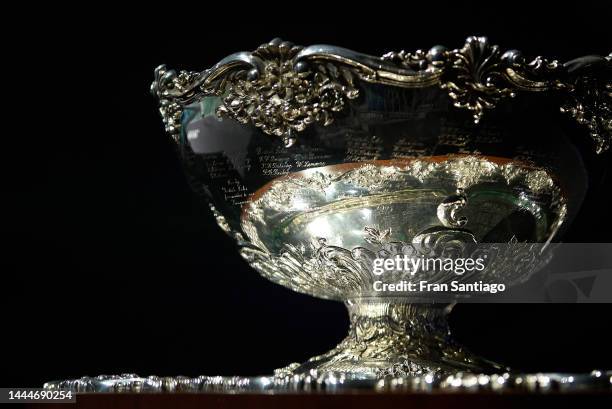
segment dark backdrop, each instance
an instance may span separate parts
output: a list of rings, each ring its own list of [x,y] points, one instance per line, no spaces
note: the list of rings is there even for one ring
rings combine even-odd
[[[251,50],[277,36],[302,44],[329,43],[377,55],[390,50],[428,48],[436,43],[459,48],[468,34],[486,35],[503,48],[518,48],[530,55],[551,55],[563,60],[590,53],[609,54],[612,44],[603,6],[557,3],[566,15],[558,18],[547,6],[522,5],[498,7],[468,3],[448,9],[441,5],[429,10],[414,9],[409,3],[385,10],[382,4],[352,5],[346,15],[330,14],[328,7],[303,3],[257,6],[273,14],[269,19],[249,14],[256,4],[227,3],[226,9],[197,9],[185,2],[137,12],[101,8],[73,9],[61,19],[40,9],[33,30],[8,32],[6,52],[15,52],[4,80],[5,102],[18,94],[17,115],[5,117],[2,147],[4,220],[2,228],[2,356],[3,386],[40,385],[44,380],[107,373],[135,372],[144,375],[265,374],[278,367],[329,350],[344,336],[348,323],[343,305],[298,294],[260,278],[237,254],[234,244],[196,203],[182,175],[171,140],[164,134],[154,99],[147,93],[155,66],[163,62],[172,67],[202,70],[233,51]],[[452,315],[452,324],[458,338],[474,351],[520,369],[586,371],[599,367],[612,367],[609,338],[611,305],[458,305]],[[611,221],[607,196],[611,186],[609,170],[591,189],[585,205],[564,239],[568,242],[610,241]]]

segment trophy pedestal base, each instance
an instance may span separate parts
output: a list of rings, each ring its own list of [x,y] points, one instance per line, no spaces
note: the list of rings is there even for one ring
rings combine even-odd
[[[377,299],[361,299],[346,301],[350,317],[350,327],[348,336],[336,347],[323,355],[316,356],[301,364],[294,363],[275,371],[277,377],[307,374],[313,372],[334,372],[380,378],[387,376],[415,376],[427,374],[445,375],[461,371],[486,374],[507,370],[503,366],[475,356],[453,341],[448,324],[447,317],[453,305],[443,304],[416,304],[398,303]]]

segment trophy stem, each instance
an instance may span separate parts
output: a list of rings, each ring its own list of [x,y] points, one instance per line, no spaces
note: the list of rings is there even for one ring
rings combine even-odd
[[[314,357],[302,364],[294,364],[276,371],[276,375],[281,376],[309,373],[313,370],[325,372],[330,371],[351,374],[366,374],[378,377],[391,376],[412,376],[430,373],[440,374],[464,371],[479,373],[491,373],[507,369],[502,366],[473,355],[455,342],[451,336],[447,318],[454,304],[414,304],[378,299],[351,299],[346,302],[350,317],[350,327],[348,336],[332,350],[322,355]]]

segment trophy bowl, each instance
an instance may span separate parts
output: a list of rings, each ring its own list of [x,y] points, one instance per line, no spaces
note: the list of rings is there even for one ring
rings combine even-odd
[[[208,203],[220,227],[235,239],[241,256],[265,278],[303,294],[345,302],[350,316],[349,334],[337,347],[320,356],[276,370],[275,377],[328,372],[375,378],[452,372],[494,373],[504,367],[476,356],[452,340],[446,318],[456,300],[436,296],[430,289],[409,291],[394,285],[406,278],[405,272],[391,269],[381,276],[374,270],[378,259],[434,256],[452,260],[496,249],[496,258],[481,272],[461,276],[462,282],[495,282],[510,286],[524,281],[546,263],[546,246],[560,236],[580,206],[590,177],[583,157],[608,150],[612,132],[611,57],[590,56],[563,63],[541,57],[527,58],[514,49],[504,52],[483,37],[469,37],[462,48],[452,49],[436,46],[427,51],[391,52],[379,58],[328,45],[304,47],[276,39],[250,52],[234,53],[202,72],[175,71],[159,66],[151,90],[158,99],[165,128],[174,139],[192,187]],[[452,278],[442,271],[429,272],[429,283],[444,284]]]

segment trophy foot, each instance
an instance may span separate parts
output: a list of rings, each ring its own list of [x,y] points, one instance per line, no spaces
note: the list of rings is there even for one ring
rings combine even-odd
[[[281,377],[319,372],[335,372],[358,376],[374,376],[378,378],[389,376],[416,376],[426,374],[444,375],[459,372],[466,372],[487,374],[507,370],[508,368],[474,355],[456,343],[451,337],[447,317],[453,306],[446,304],[414,304],[367,299],[346,301],[350,317],[350,327],[348,336],[338,345],[327,353],[312,358],[301,364],[295,363],[275,371],[275,376]]]

